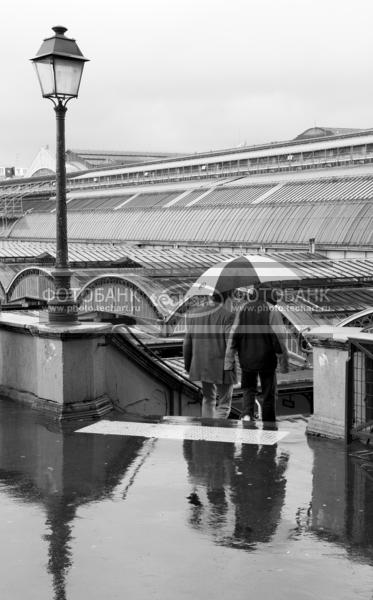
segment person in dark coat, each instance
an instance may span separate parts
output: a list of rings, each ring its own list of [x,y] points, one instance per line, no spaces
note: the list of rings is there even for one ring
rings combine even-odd
[[[225,370],[234,369],[235,353],[237,352],[242,374],[241,386],[243,395],[243,409],[242,418],[256,420],[255,409],[255,399],[257,391],[258,375],[260,380],[263,398],[262,413],[262,420],[268,422],[276,422],[275,404],[276,394],[276,368],[279,360],[281,373],[288,372],[288,351],[285,343],[286,333],[280,312],[274,304],[266,301],[265,290],[254,290],[253,297],[246,302],[237,314],[228,346],[225,363]]]
[[[231,408],[233,386],[236,381],[235,369],[231,369],[228,373],[224,373],[224,361],[230,330],[234,321],[234,314],[227,309],[224,302],[226,296],[215,294],[207,306],[200,306],[193,310],[187,317],[187,327],[183,347],[184,365],[191,381],[201,381],[203,395],[202,406],[202,417],[223,418],[228,418]]]

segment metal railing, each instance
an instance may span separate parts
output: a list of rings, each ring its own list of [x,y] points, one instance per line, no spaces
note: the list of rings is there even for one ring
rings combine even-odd
[[[142,170],[134,173],[123,173],[118,180],[118,175],[95,175],[95,181],[82,181],[78,177],[69,182],[72,189],[89,190],[121,187],[137,185],[177,182],[208,179],[213,178],[241,177],[243,176],[270,173],[292,172],[302,170],[316,168],[354,165],[361,163],[373,163],[373,153],[368,151],[364,154],[351,152],[351,153],[331,156],[306,158],[278,161],[265,160],[246,164],[248,165],[230,165],[219,167],[214,164],[209,165],[203,172],[200,168],[194,169],[190,167],[180,167],[177,171],[172,169],[167,173],[156,172],[149,164],[147,176]],[[120,168],[113,165],[113,169]]]
[[[127,172],[125,167],[114,164],[110,165],[110,169],[120,171],[111,175],[99,174],[100,168],[94,171],[91,177],[82,179],[75,174],[67,179],[67,191],[87,191],[120,189],[129,186],[190,181],[200,181],[212,179],[222,179],[232,177],[243,177],[251,175],[279,173],[288,173],[308,169],[319,169],[323,167],[350,166],[362,163],[373,163],[373,151],[364,153],[356,152],[331,156],[303,158],[295,157],[291,160],[275,160],[271,157],[266,157],[248,160],[247,164],[237,164],[217,165],[210,162],[203,171],[201,164],[167,169],[158,169],[150,164],[134,172]],[[10,181],[5,185],[0,187],[0,195],[13,195],[22,189],[23,194],[49,190],[52,195],[55,191],[55,184],[53,180],[12,184]]]
[[[363,340],[350,339],[349,358],[347,371],[346,426],[347,431],[346,435],[348,443],[355,438],[359,438],[364,441],[373,440],[373,336],[371,340]]]

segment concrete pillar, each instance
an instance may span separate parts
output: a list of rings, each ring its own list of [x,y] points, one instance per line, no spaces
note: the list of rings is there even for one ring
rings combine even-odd
[[[8,397],[27,402],[38,408],[51,412],[60,418],[83,416],[92,417],[101,416],[112,409],[112,403],[106,394],[105,349],[105,333],[111,330],[111,325],[95,323],[84,323],[72,326],[57,326],[41,323],[35,318],[13,313],[2,313],[0,317],[0,393]]]
[[[314,349],[313,364],[314,394],[314,411],[308,422],[307,433],[320,435],[333,438],[345,438],[346,430],[346,408],[348,345],[348,340],[338,341],[331,339],[321,340],[313,339],[312,344]]]

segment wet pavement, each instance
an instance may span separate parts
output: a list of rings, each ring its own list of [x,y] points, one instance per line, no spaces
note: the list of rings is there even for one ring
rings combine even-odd
[[[280,420],[278,432],[241,433],[251,428],[232,422],[221,428],[224,442],[214,430],[218,423],[200,424],[199,420],[167,419],[152,423],[133,423],[117,414],[91,428],[84,422],[61,427],[32,410],[4,399],[0,403],[0,597],[9,600],[46,600],[183,599],[300,600],[314,598],[321,600],[373,599],[373,451],[359,443],[346,449],[343,443],[305,436],[306,419],[294,417]],[[72,431],[87,425],[83,432]]]

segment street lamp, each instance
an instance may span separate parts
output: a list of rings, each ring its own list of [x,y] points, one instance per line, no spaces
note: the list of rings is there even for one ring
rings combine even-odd
[[[67,103],[71,98],[77,98],[84,64],[88,59],[84,58],[74,39],[65,37],[66,27],[58,26],[52,28],[56,35],[44,40],[35,58],[31,59],[35,66],[43,97],[50,99],[53,103],[56,116],[56,254],[55,269],[52,273],[55,283],[55,295],[48,303],[48,317],[50,323],[57,324],[76,323],[78,310],[71,289],[71,272],[68,265],[66,186],[65,140],[65,116]]]

